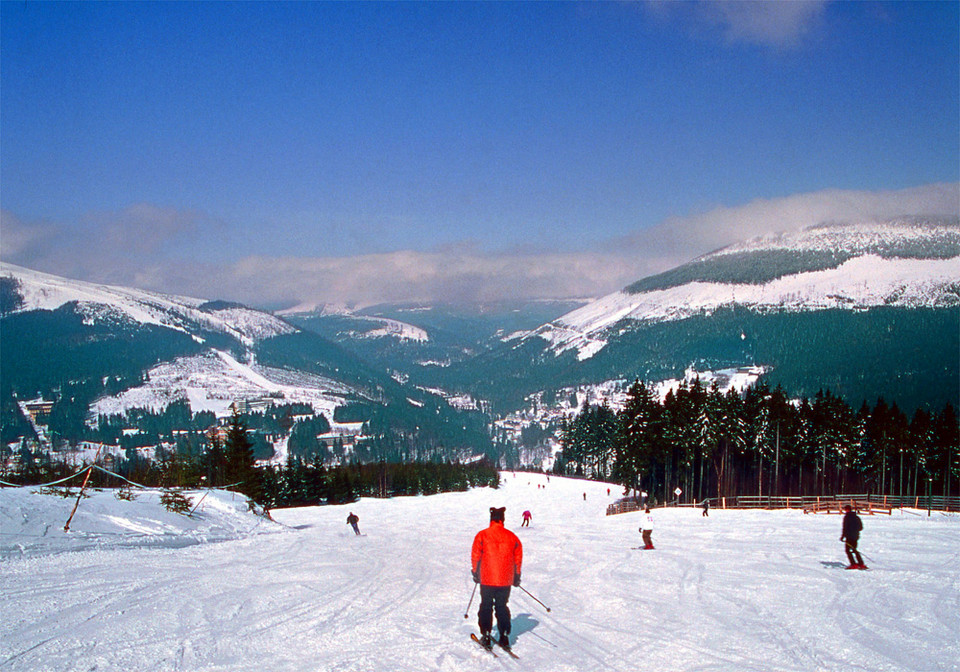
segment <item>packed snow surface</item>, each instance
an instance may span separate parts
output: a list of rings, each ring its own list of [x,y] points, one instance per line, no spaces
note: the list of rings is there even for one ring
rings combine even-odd
[[[20,488],[0,490],[2,560],[0,574],[0,668],[7,670],[116,670],[468,672],[508,669],[548,672],[632,671],[927,672],[960,669],[960,517],[909,509],[890,516],[865,516],[861,543],[870,571],[844,571],[839,517],[788,511],[711,510],[708,518],[692,508],[655,509],[654,551],[639,551],[638,513],[604,516],[607,504],[619,495],[615,486],[545,476],[505,472],[499,489],[273,511],[275,523],[255,516],[229,493],[212,492],[198,510],[204,523],[175,514],[147,512],[150,496],[126,503],[105,492],[83,501],[70,533],[61,532],[73,501]],[[507,524],[524,542],[523,586],[552,609],[549,613],[518,588],[511,595],[514,649],[521,659],[493,658],[468,639],[476,627],[477,599],[470,605],[469,549],[475,533],[488,525],[489,506],[507,506]],[[363,536],[355,536],[345,521],[350,510],[358,515]],[[520,528],[521,513],[529,508],[534,518],[530,528]]]

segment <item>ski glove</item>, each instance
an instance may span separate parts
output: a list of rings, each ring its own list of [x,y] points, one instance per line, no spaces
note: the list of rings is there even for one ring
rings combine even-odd
[[[478,571],[473,571],[472,574],[473,579],[475,583],[479,584],[480,582],[480,576]]]
[[[519,587],[521,582],[521,577],[520,573],[515,573],[513,582],[513,586],[515,587]]]

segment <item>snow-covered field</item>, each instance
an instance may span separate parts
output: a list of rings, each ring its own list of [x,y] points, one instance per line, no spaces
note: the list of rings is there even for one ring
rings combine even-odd
[[[262,366],[252,362],[240,362],[227,352],[212,350],[199,355],[177,358],[170,362],[164,362],[150,369],[148,379],[143,385],[126,390],[118,395],[100,398],[91,407],[92,416],[121,414],[135,407],[151,409],[158,412],[174,401],[187,399],[193,413],[212,410],[218,417],[229,416],[231,404],[238,400],[264,399],[270,394],[270,400],[277,404],[292,403],[309,403],[317,413],[322,413],[332,420],[335,407],[344,404],[344,397],[352,391],[345,385],[324,377],[308,373]]]
[[[861,545],[871,571],[844,571],[838,516],[808,516],[796,511],[740,511],[656,510],[655,551],[638,551],[637,513],[605,517],[605,506],[618,495],[615,486],[543,476],[505,473],[501,489],[273,511],[276,524],[253,515],[241,499],[225,492],[208,494],[193,520],[157,509],[154,493],[142,493],[135,502],[125,502],[104,491],[83,502],[68,534],[61,531],[74,500],[32,494],[37,488],[0,489],[0,670],[286,670],[356,672],[466,671],[512,669],[544,672],[633,671],[931,671],[960,669],[960,516],[906,510],[890,516],[865,516]],[[523,586],[552,608],[549,613],[517,588],[511,598],[517,659],[493,658],[467,639],[475,626],[476,599],[464,619],[473,586],[469,571],[469,549],[474,533],[488,524],[488,506],[507,506],[507,523],[524,542]],[[344,522],[349,510],[358,513],[363,536],[357,538]],[[520,528],[520,514],[532,510],[533,526]]]

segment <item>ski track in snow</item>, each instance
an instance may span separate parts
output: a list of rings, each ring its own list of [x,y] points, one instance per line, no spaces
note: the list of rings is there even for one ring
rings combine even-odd
[[[844,571],[839,516],[807,516],[797,511],[727,511],[715,509],[704,519],[698,509],[655,509],[654,551],[639,551],[638,514],[603,515],[619,488],[598,483],[504,471],[502,487],[426,497],[362,500],[350,505],[274,510],[275,525],[232,510],[229,495],[208,499],[190,545],[178,549],[165,528],[149,549],[149,533],[106,533],[93,522],[96,512],[123,519],[123,505],[107,495],[102,506],[83,501],[71,535],[58,532],[73,500],[50,497],[59,510],[20,528],[48,545],[19,559],[17,516],[32,517],[25,509],[9,514],[10,490],[0,491],[5,531],[0,537],[0,670],[274,670],[340,672],[459,672],[508,669],[554,672],[630,671],[738,672],[953,671],[960,669],[960,516],[897,511],[893,516],[865,516],[861,545],[871,571]],[[473,586],[468,567],[472,536],[488,523],[488,506],[507,506],[507,524],[524,542],[523,586],[553,609],[549,614],[518,588],[511,593],[514,648],[521,660],[493,659],[468,639],[475,627],[479,594],[463,619]],[[345,521],[349,510],[359,514],[362,536],[356,537]],[[534,512],[532,527],[519,527],[522,510]],[[125,525],[153,529],[140,518]],[[229,538],[212,533],[220,521]]]

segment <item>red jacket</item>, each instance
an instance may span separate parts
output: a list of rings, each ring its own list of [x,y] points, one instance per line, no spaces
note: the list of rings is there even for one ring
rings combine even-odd
[[[516,535],[504,527],[504,523],[500,521],[492,521],[489,527],[476,534],[472,547],[471,565],[474,572],[479,571],[481,585],[502,587],[513,585],[515,574],[520,574],[522,562],[522,544]]]

